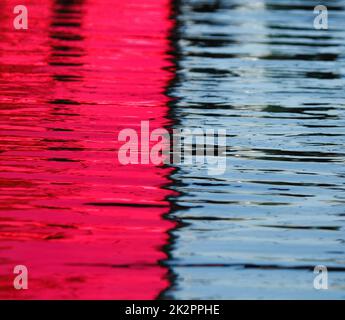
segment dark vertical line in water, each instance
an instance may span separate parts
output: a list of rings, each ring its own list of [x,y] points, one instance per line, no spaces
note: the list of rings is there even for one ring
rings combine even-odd
[[[175,112],[176,99],[172,96],[172,91],[174,87],[180,80],[177,71],[179,68],[179,64],[181,53],[178,45],[180,25],[178,18],[180,12],[181,0],[171,0],[170,7],[170,18],[173,23],[168,36],[170,49],[168,53],[170,57],[171,65],[170,71],[174,73],[165,90],[165,94],[169,97],[167,118],[170,120],[170,124],[167,130],[171,133],[174,126],[180,124],[180,121]],[[170,299],[172,298],[168,293],[175,285],[177,281],[176,275],[168,263],[173,259],[172,252],[176,238],[175,232],[180,228],[184,227],[184,223],[173,215],[178,209],[178,206],[176,202],[177,198],[183,194],[180,192],[176,195],[167,197],[167,199],[170,203],[170,211],[164,215],[164,219],[171,221],[175,223],[175,227],[167,232],[169,239],[167,244],[162,249],[165,253],[167,257],[165,260],[160,261],[160,265],[168,269],[167,277],[170,285],[161,292],[156,299],[160,300]],[[178,180],[174,179],[174,175],[181,169],[175,167],[172,171],[169,177],[171,183],[164,188],[172,190],[177,186],[181,184]],[[172,141],[170,141],[170,150],[172,150]]]
[[[54,0],[52,3],[52,19],[50,25],[50,32],[49,37],[51,42],[50,47],[49,64],[53,69],[52,79],[57,82],[70,82],[72,81],[79,82],[83,79],[75,72],[80,70],[84,65],[82,59],[85,54],[85,50],[82,45],[84,38],[82,33],[84,10],[83,12],[84,0]],[[69,75],[61,74],[62,70],[66,72],[65,68],[69,68]],[[68,88],[68,85],[63,86]]]
[[[51,20],[49,26],[49,38],[50,44],[49,49],[48,64],[50,68],[49,74],[51,78],[53,99],[46,101],[52,106],[49,117],[53,119],[57,112],[62,120],[67,122],[70,117],[69,114],[80,117],[80,115],[76,112],[74,107],[80,104],[78,101],[70,99],[73,91],[72,83],[76,84],[75,89],[79,87],[83,79],[81,75],[84,67],[83,58],[86,54],[83,43],[84,38],[83,33],[83,20],[85,13],[84,8],[85,0],[55,0],[51,2]],[[81,143],[73,140],[64,138],[61,144],[67,148],[77,148],[80,150],[85,150]],[[58,130],[58,128],[53,128],[50,130]]]

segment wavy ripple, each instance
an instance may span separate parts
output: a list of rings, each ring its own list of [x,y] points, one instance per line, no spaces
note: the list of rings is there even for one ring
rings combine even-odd
[[[175,298],[219,299],[242,298],[345,298],[344,254],[345,152],[344,36],[345,1],[322,1],[329,8],[331,28],[327,31],[313,30],[315,1],[283,0],[234,1],[187,0],[175,2],[176,29],[172,36],[176,51],[176,76],[168,94],[174,98],[171,115],[177,122],[176,128],[226,128],[228,133],[227,142],[227,173],[221,176],[208,176],[205,166],[179,166],[173,177],[176,183],[175,190],[182,194],[174,200],[176,205],[189,207],[177,210],[172,214],[182,225],[172,233],[171,257],[167,262],[175,276],[175,284],[163,295]],[[313,267],[319,264],[327,265],[330,271],[330,288],[326,293],[313,290]]]

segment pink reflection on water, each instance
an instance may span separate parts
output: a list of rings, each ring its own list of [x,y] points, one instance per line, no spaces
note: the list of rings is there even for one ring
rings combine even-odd
[[[172,192],[163,188],[169,181],[170,169],[148,165],[123,166],[118,163],[116,151],[120,144],[116,142],[118,131],[125,128],[140,129],[140,121],[149,120],[151,130],[168,125],[166,117],[168,100],[163,91],[171,76],[164,68],[169,66],[167,33],[170,27],[168,0],[127,0],[55,1],[33,0],[28,4],[29,16],[29,31],[17,31],[12,28],[13,8],[18,1],[2,1],[0,16],[0,113],[1,146],[0,161],[0,210],[0,299],[152,299],[168,286],[167,270],[157,263],[166,256],[162,249],[168,240],[167,231],[174,225],[161,216],[170,210],[167,198]],[[19,291],[13,289],[13,267],[18,264],[25,264],[29,270],[29,290]]]

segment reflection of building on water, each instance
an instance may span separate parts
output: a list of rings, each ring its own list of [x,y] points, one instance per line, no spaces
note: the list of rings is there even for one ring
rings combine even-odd
[[[2,191],[0,195],[1,223],[0,243],[1,247],[0,298],[81,299],[154,299],[168,284],[167,269],[159,264],[166,256],[162,249],[167,241],[166,232],[175,224],[162,218],[170,210],[166,199],[172,192],[163,187],[171,182],[168,178],[170,170],[152,165],[124,166],[117,162],[115,136],[124,127],[135,127],[143,120],[150,120],[153,128],[166,126],[167,97],[162,93],[170,76],[167,58],[168,8],[166,0],[86,1],[57,1],[31,0],[29,8],[29,29],[27,33],[0,28],[0,82],[2,93],[0,97],[0,136],[1,158],[0,183]],[[15,292],[10,282],[2,283],[12,273],[15,264],[27,265],[29,272],[29,290]],[[12,24],[12,15],[4,17],[1,9],[0,18]],[[15,0],[4,1],[13,8]]]
[[[223,176],[209,177],[200,166],[179,166],[172,176],[174,187],[182,195],[174,199],[176,210],[170,215],[181,222],[180,227],[172,232],[169,260],[165,262],[170,268],[174,280],[171,287],[163,293],[164,297],[179,299],[277,299],[321,298],[318,291],[314,290],[312,279],[314,266],[327,261],[340,272],[334,272],[337,283],[344,283],[345,279],[341,260],[334,250],[342,248],[339,239],[343,225],[338,219],[344,209],[338,198],[344,182],[344,176],[338,173],[344,161],[342,122],[344,118],[344,79],[341,65],[344,55],[341,51],[345,31],[339,29],[324,33],[313,28],[314,4],[310,2],[281,0],[277,1],[198,1],[177,1],[176,18],[177,24],[172,36],[176,50],[176,76],[168,91],[172,99],[171,114],[177,128],[227,128],[227,171]],[[344,1],[329,2],[338,23],[344,19]],[[336,290],[324,292],[324,298],[342,298],[343,290],[338,285]],[[311,239],[318,239],[318,247]]]

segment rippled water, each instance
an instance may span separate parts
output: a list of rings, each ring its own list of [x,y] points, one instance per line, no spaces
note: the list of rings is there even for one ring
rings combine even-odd
[[[0,0],[0,187],[0,298],[76,298],[117,299],[182,298],[213,299],[254,298],[345,298],[344,204],[345,200],[345,105],[344,80],[345,0],[322,1],[328,8],[330,29],[320,31],[313,29],[313,10],[318,1],[276,0],[124,0],[32,0],[29,4],[29,31],[17,31],[12,28],[14,0]],[[124,128],[139,129],[142,120],[150,120],[151,129],[170,126],[174,128],[218,128],[227,130],[226,171],[223,175],[209,176],[206,166],[164,166],[144,165],[122,166],[117,159],[117,133]],[[14,291],[12,285],[15,264],[25,264],[29,270],[29,291]],[[320,264],[329,268],[329,290],[319,292],[313,288],[313,267]]]
[[[175,2],[176,27],[171,39],[175,42],[176,76],[168,94],[175,99],[171,106],[172,117],[177,121],[176,128],[227,128],[227,172],[221,176],[209,176],[204,166],[181,166],[172,176],[180,196],[174,199],[175,205],[187,207],[171,213],[182,225],[172,233],[171,256],[167,263],[175,277],[172,287],[164,293],[164,297],[208,299],[219,298],[345,298],[345,286],[344,207],[345,201],[345,107],[344,75],[345,1],[321,1],[329,10],[329,30],[313,30],[313,10],[318,1],[276,0],[266,1],[187,0]],[[318,291],[313,288],[313,267],[320,264],[329,267],[329,290]]]
[[[169,211],[169,204],[165,198],[174,192],[162,188],[169,180],[170,169],[158,168],[153,165],[123,166],[118,162],[116,152],[119,145],[116,140],[119,130],[126,128],[139,128],[141,120],[150,120],[151,129],[167,125],[167,97],[162,93],[171,76],[165,68],[171,64],[167,59],[168,42],[167,37],[170,26],[168,2],[164,0],[126,1],[97,0],[54,1],[34,0],[27,4],[29,13],[29,28],[26,32],[12,29],[13,9],[17,1],[0,1],[2,5],[0,12],[0,91],[1,164],[0,183],[1,187],[0,204],[0,298],[41,298],[146,299],[155,297],[168,286],[167,271],[158,261],[167,257],[161,248],[168,239],[166,231],[175,225],[161,216]],[[29,291],[17,291],[13,289],[13,267],[18,264],[27,265],[29,273]]]

